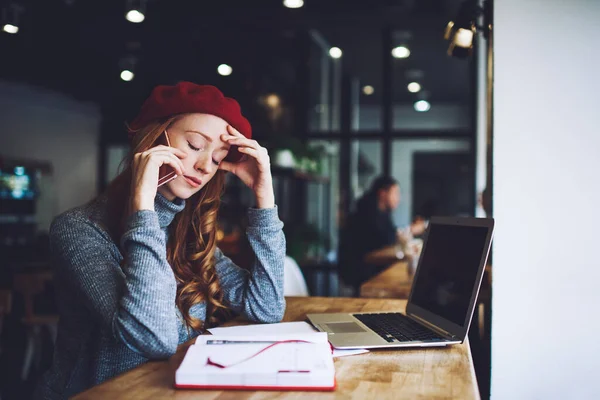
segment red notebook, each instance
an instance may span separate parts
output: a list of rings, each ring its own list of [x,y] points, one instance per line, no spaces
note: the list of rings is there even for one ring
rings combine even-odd
[[[335,389],[335,372],[331,348],[327,339],[327,334],[322,332],[301,334],[269,336],[199,336],[195,344],[189,348],[175,376],[175,387],[185,389],[283,390],[316,391],[330,391]]]

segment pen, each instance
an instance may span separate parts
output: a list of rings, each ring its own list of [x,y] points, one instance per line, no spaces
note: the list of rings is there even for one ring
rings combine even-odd
[[[278,373],[309,373],[312,371],[308,370],[279,370]]]
[[[274,343],[274,341],[246,341],[226,340],[207,340],[206,343],[207,345],[212,344],[259,344]]]

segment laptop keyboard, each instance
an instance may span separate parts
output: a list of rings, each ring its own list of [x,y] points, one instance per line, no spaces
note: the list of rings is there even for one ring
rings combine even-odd
[[[354,314],[352,315],[375,332],[388,342],[393,342],[396,340],[401,342],[418,341],[443,341],[445,339],[434,332],[426,328],[400,313],[379,313],[375,314]]]

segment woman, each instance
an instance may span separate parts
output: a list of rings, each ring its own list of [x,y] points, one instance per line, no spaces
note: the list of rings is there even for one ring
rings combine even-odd
[[[164,359],[175,353],[177,346],[222,321],[232,312],[258,322],[279,322],[286,308],[283,293],[283,263],[285,255],[285,239],[274,201],[274,195],[267,151],[251,139],[250,123],[242,116],[237,101],[225,97],[217,88],[184,82],[155,88],[130,126],[132,148],[126,168],[111,184],[106,193],[89,203],[58,216],[51,225],[50,240],[56,271],[58,300],[61,317],[53,362],[37,392],[39,398],[65,398],[152,359]],[[257,208],[248,210],[248,238],[256,256],[251,272],[239,268],[216,247],[216,221],[226,172],[232,172],[255,192]],[[174,169],[178,177],[157,188],[160,166]]]
[[[383,247],[396,244],[397,238],[397,228],[392,217],[392,212],[399,206],[401,198],[399,183],[393,177],[383,175],[373,181],[370,188],[357,202],[355,215],[358,222],[360,235],[365,236],[360,240],[364,254]]]

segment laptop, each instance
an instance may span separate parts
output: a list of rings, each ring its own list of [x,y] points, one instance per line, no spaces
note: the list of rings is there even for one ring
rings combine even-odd
[[[414,347],[443,346],[462,343],[468,332],[483,276],[493,236],[494,220],[490,218],[452,217],[432,217],[424,237],[423,248],[414,277],[405,313],[398,312],[338,313],[308,314],[307,319],[320,331],[327,332],[331,346],[340,349],[367,348]]]

